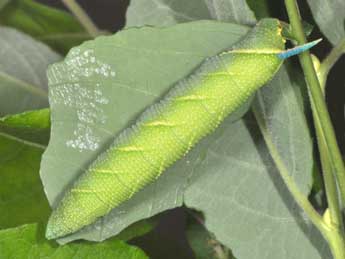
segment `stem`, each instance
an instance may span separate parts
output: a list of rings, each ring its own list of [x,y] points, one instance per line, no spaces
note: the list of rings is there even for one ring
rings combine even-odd
[[[278,170],[282,178],[288,189],[298,204],[305,212],[309,218],[322,234],[327,241],[329,245],[333,255],[334,259],[345,259],[345,246],[344,248],[345,241],[343,236],[338,227],[332,224],[328,224],[316,211],[311,204],[305,195],[301,193],[293,178],[290,176],[289,172],[281,158],[278,151],[275,146],[268,130],[262,117],[258,111],[253,107],[253,112],[256,119],[259,127],[264,139],[272,158],[275,163]]]
[[[322,234],[326,237],[329,230],[329,226],[327,226],[321,216],[317,212],[311,204],[308,199],[299,189],[293,178],[290,176],[289,172],[280,156],[280,155],[273,142],[269,132],[263,119],[260,113],[254,108],[252,110],[253,112],[259,127],[268,149],[275,164],[285,184],[297,203],[305,212],[314,225],[319,229]]]
[[[61,0],[64,4],[78,20],[80,23],[90,35],[90,36],[95,37],[99,36],[101,33],[100,31],[94,23],[86,13],[81,7],[75,0]]]
[[[345,241],[343,237],[340,233],[336,232],[331,232],[333,233],[329,236],[328,240],[331,252],[332,252],[334,259],[344,259],[345,257],[345,252],[344,245]]]
[[[330,162],[331,160],[328,152],[327,151],[327,144],[323,141],[325,140],[324,136],[322,137],[318,137],[323,135],[322,132],[320,122],[315,114],[315,106],[312,110],[315,123],[315,127],[318,138],[318,143],[320,154],[321,163],[322,167],[325,185],[327,199],[330,212],[330,217],[332,224],[337,225],[340,229],[344,237],[344,226],[342,221],[341,212],[339,205],[337,186],[336,181],[334,177],[334,168]],[[334,47],[328,55],[320,65],[317,71],[317,75],[322,88],[324,95],[325,93],[325,87],[328,74],[330,70],[345,51],[345,38],[335,47]]]
[[[325,185],[326,195],[330,214],[330,218],[331,224],[337,228],[343,233],[343,225],[342,218],[339,201],[338,196],[338,190],[336,180],[334,174],[334,169],[331,163],[330,164],[330,159],[326,144],[324,138],[318,136],[322,136],[320,121],[316,119],[315,113],[313,108],[313,115],[315,122],[315,126],[318,144],[320,153],[320,157]]]
[[[345,54],[345,38],[344,38],[334,47],[328,55],[323,61],[320,66],[318,74],[319,74],[319,78],[321,82],[322,88],[324,89],[328,75],[330,70],[341,56],[344,54]]]
[[[327,109],[323,96],[322,89],[320,83],[325,84],[326,78],[329,70],[339,56],[340,49],[338,49],[324,61],[323,72],[319,74],[320,81],[315,71],[309,51],[307,51],[299,55],[299,58],[305,75],[311,100],[311,106],[313,113],[321,160],[324,172],[324,177],[326,188],[329,210],[330,222],[324,221],[328,226],[328,231],[325,232],[324,235],[328,242],[333,255],[334,259],[345,259],[345,250],[344,233],[342,220],[342,216],[339,205],[342,200],[344,206],[345,198],[345,167],[336,140],[334,132]],[[284,0],[288,13],[292,30],[299,44],[305,43],[306,41],[296,0]],[[341,200],[339,201],[337,187],[340,187]],[[335,177],[338,182],[336,182]]]
[[[334,131],[323,95],[320,84],[315,71],[309,51],[306,51],[298,55],[305,75],[311,100],[315,115],[320,124],[320,131],[322,132],[322,136],[318,136],[319,138],[323,138],[328,152],[331,164],[334,166],[336,177],[338,182],[342,200],[342,206],[345,201],[345,168],[339,148],[336,139]],[[306,40],[302,25],[296,0],[285,0],[285,3],[293,33],[299,44],[304,44]]]

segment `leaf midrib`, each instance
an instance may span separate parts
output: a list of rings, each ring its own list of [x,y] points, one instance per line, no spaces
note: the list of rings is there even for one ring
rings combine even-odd
[[[48,96],[47,92],[39,88],[39,87],[14,77],[2,71],[0,71],[0,80],[3,79],[3,81],[8,82],[14,83],[15,85],[16,86],[37,96],[41,98],[46,100],[48,97]]]
[[[46,149],[46,145],[44,145],[31,141],[25,140],[21,138],[15,136],[2,132],[0,132],[0,136],[4,137],[5,138],[16,141],[29,146],[37,148],[44,150]]]

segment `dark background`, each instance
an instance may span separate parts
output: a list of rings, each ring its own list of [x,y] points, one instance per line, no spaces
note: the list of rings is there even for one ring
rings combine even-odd
[[[187,216],[186,209],[180,208],[162,213],[159,218],[159,222],[156,228],[148,234],[131,242],[141,247],[151,258],[164,259],[185,259],[193,258],[193,253],[189,247],[184,233],[186,228]],[[326,98],[328,106],[331,116],[341,148],[343,155],[345,152],[345,125],[344,116],[345,94],[345,57],[343,56],[332,70],[327,81]],[[84,8],[100,29],[116,32],[124,26],[125,22],[125,13],[129,4],[129,0],[79,0],[80,5]],[[321,59],[324,58],[331,48],[331,44],[322,35],[316,26],[310,38],[315,39],[321,37],[325,39],[312,51]],[[273,16],[282,20],[288,21],[283,2],[283,0],[269,0],[271,9]],[[302,17],[309,23],[315,25],[314,21],[309,8],[305,1],[301,0],[299,3]],[[39,2],[64,9],[64,7],[60,0],[39,0]]]

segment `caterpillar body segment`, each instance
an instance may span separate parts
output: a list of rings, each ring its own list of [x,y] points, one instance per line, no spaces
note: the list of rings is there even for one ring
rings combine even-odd
[[[135,193],[143,187],[157,179],[164,170],[188,152],[199,140],[211,132],[230,114],[238,108],[258,89],[271,79],[284,61],[278,54],[284,51],[285,40],[282,36],[280,22],[275,19],[264,19],[257,24],[242,40],[227,50],[213,57],[208,58],[186,78],[178,82],[166,95],[162,100],[147,109],[137,121],[135,125],[121,133],[115,140],[112,146],[97,158],[83,175],[79,177],[67,192],[54,210],[49,220],[45,236],[49,239],[61,237],[74,232],[91,223],[131,197]]]

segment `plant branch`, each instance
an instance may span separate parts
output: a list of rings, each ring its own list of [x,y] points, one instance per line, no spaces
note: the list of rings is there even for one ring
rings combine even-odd
[[[319,81],[313,65],[309,51],[306,51],[298,55],[305,75],[311,100],[312,104],[313,102],[312,108],[315,115],[320,124],[320,132],[322,136],[317,136],[320,138],[324,138],[324,140],[331,163],[334,167],[336,176],[338,182],[342,200],[342,206],[344,206],[345,198],[345,168],[339,148],[336,139],[334,131],[323,95]],[[287,9],[289,18],[293,33],[299,44],[304,44],[306,40],[296,0],[285,0],[285,4]]]
[[[318,137],[322,135],[320,121],[316,118],[315,113],[313,108],[313,115],[315,123],[316,134],[320,153],[320,157],[322,168],[323,176],[325,184],[326,196],[329,209],[330,217],[330,223],[340,230],[341,233],[344,234],[343,224],[338,196],[338,189],[334,173],[334,168],[330,162],[331,161],[329,155],[326,143],[324,137]]]
[[[282,178],[288,189],[297,203],[304,211],[313,224],[317,227],[324,237],[327,240],[333,255],[335,259],[345,259],[345,249],[344,247],[345,241],[340,228],[332,224],[328,224],[328,220],[322,218],[317,212],[311,204],[307,198],[299,189],[293,178],[290,176],[289,172],[281,158],[280,155],[273,142],[271,136],[261,115],[254,107],[253,112],[268,149],[273,160]]]
[[[76,1],[77,0],[61,0],[64,4],[78,20],[80,23],[90,35],[90,36],[95,37],[102,35],[100,31],[91,19]]]
[[[328,55],[323,61],[320,66],[318,73],[319,79],[323,90],[325,87],[326,81],[330,70],[341,56],[345,53],[345,38],[344,38],[334,47]]]
[[[328,227],[322,218],[317,212],[311,204],[308,199],[299,189],[293,178],[291,177],[289,172],[280,156],[280,155],[273,142],[271,136],[261,115],[254,107],[252,110],[257,122],[265,142],[272,158],[285,184],[297,203],[305,212],[314,225],[326,236],[328,231]]]
[[[344,234],[342,220],[342,215],[338,204],[344,206],[345,198],[345,167],[342,158],[335,136],[334,131],[323,95],[320,82],[325,83],[326,79],[319,79],[314,67],[310,53],[307,51],[300,54],[299,57],[304,73],[306,79],[310,97],[319,147],[321,160],[324,171],[324,176],[329,208],[325,213],[329,212],[329,220],[325,218],[324,223],[328,226],[329,230],[323,233],[328,242],[333,255],[335,259],[345,259],[345,251]],[[299,44],[305,44],[306,38],[303,29],[298,6],[296,0],[285,0],[285,3],[293,33]],[[331,65],[335,63],[335,58],[331,57],[324,68],[329,71]],[[337,186],[340,189],[341,199],[339,199]]]
[[[344,237],[344,225],[342,221],[341,212],[339,205],[337,185],[335,177],[334,169],[331,163],[330,164],[331,159],[328,152],[327,145],[324,138],[321,127],[320,122],[315,114],[315,108],[313,108],[313,114],[317,136],[321,162],[328,202],[330,218],[331,224],[338,226]],[[345,51],[345,37],[338,45],[334,47],[328,55],[323,61],[317,68],[314,66],[317,72],[317,74],[324,96],[325,94],[325,87],[328,75],[330,70]]]

